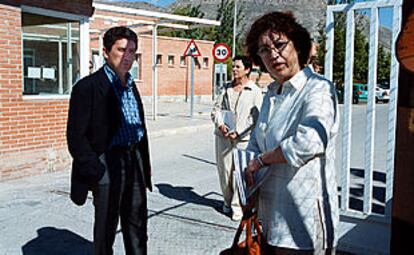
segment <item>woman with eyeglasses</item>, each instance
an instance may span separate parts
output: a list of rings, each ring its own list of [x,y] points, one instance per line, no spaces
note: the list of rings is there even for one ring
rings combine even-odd
[[[248,163],[246,175],[248,183],[253,184],[255,172],[266,170],[270,171],[260,189],[258,196],[258,214],[262,224],[265,243],[265,254],[334,254],[337,241],[336,227],[339,220],[334,163],[335,155],[335,139],[338,132],[339,120],[335,90],[331,82],[316,73],[307,65],[311,48],[311,39],[308,31],[297,22],[291,13],[272,12],[263,16],[254,22],[246,38],[247,53],[261,70],[269,73],[274,80],[268,87],[268,91],[264,98],[258,121],[249,142],[248,148],[259,155]]]

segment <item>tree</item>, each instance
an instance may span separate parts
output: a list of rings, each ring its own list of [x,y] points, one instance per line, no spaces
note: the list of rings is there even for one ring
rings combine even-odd
[[[233,40],[233,33],[234,11],[234,7],[235,3],[234,0],[222,0],[218,7],[217,16],[216,20],[220,20],[221,24],[217,29],[215,35],[215,41],[225,43],[231,47]],[[237,14],[236,27],[237,25],[236,44],[236,55],[242,53],[241,33],[243,30],[242,22],[245,16],[244,13],[244,8],[241,6],[239,6]]]
[[[234,3],[234,0],[222,0],[218,6],[216,21],[217,20],[221,21],[221,25],[217,27],[199,28],[188,30],[180,30],[169,32],[160,33],[160,35],[175,37],[188,38],[207,40],[212,40],[218,43],[226,43],[232,49],[233,37]],[[237,12],[237,18],[236,23],[237,27],[236,42],[236,54],[243,54],[243,44],[241,39],[241,35],[244,27],[243,19],[245,18],[243,6],[239,6]],[[172,13],[182,15],[193,17],[203,18],[204,14],[200,9],[200,5],[195,6],[187,5],[188,6],[176,8]],[[226,60],[227,68],[228,68],[227,73],[231,73],[231,59]],[[191,23],[182,23],[185,24],[191,25]]]
[[[378,56],[377,75],[377,79],[379,82],[380,83],[383,81],[389,81],[390,79],[390,75],[391,57],[391,53],[385,51],[383,46],[380,45],[378,51]]]
[[[335,15],[334,28],[334,43],[333,80],[339,88],[343,86],[344,80],[345,57],[346,37],[346,18],[344,14],[340,13]],[[355,82],[365,83],[367,82],[368,62],[368,46],[367,39],[360,28],[356,24],[355,28],[354,47],[354,70],[353,74]],[[325,46],[326,36],[324,31],[321,27],[318,40],[319,44],[318,57],[318,62],[323,66],[325,55]]]
[[[361,29],[355,27],[354,48],[354,56],[353,77],[354,81],[358,83],[362,83],[366,84],[367,83],[368,73],[368,59],[369,45],[366,38]]]
[[[184,30],[176,30],[169,32],[163,32],[159,33],[160,35],[173,37],[188,38],[203,40],[211,40],[211,33],[210,35],[211,28],[194,28],[196,29]],[[188,5],[184,7],[178,7],[174,9],[173,14],[181,15],[186,16],[192,17],[203,18],[204,17],[204,13],[200,10],[201,5],[193,6],[189,4],[190,5]],[[186,22],[181,23],[190,26],[194,23]]]
[[[227,44],[232,49],[233,37],[233,32],[234,10],[234,0],[221,0],[221,1],[218,7],[217,16],[216,20],[220,20],[221,24],[220,26],[216,28],[214,36],[214,40],[218,43],[223,43]],[[243,30],[242,21],[245,17],[244,12],[244,8],[240,6],[238,8],[236,24],[237,28],[236,41],[236,55],[243,53],[243,44],[241,40],[241,33]],[[230,57],[225,63],[227,66],[227,74],[231,74],[231,61]]]

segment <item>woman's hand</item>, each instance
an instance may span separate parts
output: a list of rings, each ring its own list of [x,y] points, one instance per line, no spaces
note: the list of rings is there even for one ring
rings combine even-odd
[[[239,137],[238,136],[237,132],[231,132],[233,133],[228,133],[228,134],[224,136],[228,138],[229,138],[229,139],[234,141],[235,140]]]
[[[218,127],[220,131],[223,135],[224,136],[226,136],[229,130],[227,126],[223,124],[224,125],[221,125]]]
[[[248,165],[246,171],[246,176],[247,184],[248,186],[252,186],[254,183],[254,179],[253,177],[255,172],[259,170],[261,167],[261,166],[257,159],[253,159],[248,162]]]
[[[253,177],[255,172],[259,170],[260,168],[268,166],[272,164],[283,164],[287,163],[287,160],[286,160],[280,147],[277,147],[276,149],[262,153],[259,157],[249,161],[246,171],[246,178],[248,186],[250,186],[255,183],[254,182],[254,178]]]
[[[222,124],[224,125],[220,125],[219,128],[220,132],[222,133],[225,138],[229,138],[231,140],[235,140],[239,137],[238,136],[237,132],[233,132],[229,133],[229,129],[226,125]]]

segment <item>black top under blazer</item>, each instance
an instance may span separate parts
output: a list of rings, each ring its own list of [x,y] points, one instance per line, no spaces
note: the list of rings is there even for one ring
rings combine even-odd
[[[71,198],[74,203],[78,205],[83,205],[86,200],[88,191],[104,176],[105,168],[98,157],[107,150],[112,139],[121,124],[122,113],[118,99],[115,94],[112,86],[103,68],[82,79],[73,87],[70,100],[67,128],[67,141],[70,154],[73,158],[71,182]],[[151,176],[151,168],[149,152],[147,132],[142,101],[138,91],[134,83],[133,90],[139,109],[139,115],[143,125],[144,131],[144,135],[138,147],[140,153],[142,158],[143,177],[147,188],[152,191]]]

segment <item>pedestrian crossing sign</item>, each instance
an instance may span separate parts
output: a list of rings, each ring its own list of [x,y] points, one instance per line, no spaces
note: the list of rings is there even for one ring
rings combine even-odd
[[[201,56],[201,53],[199,49],[194,40],[195,39],[191,39],[191,40],[188,45],[183,55],[184,56],[188,56],[197,57]]]

